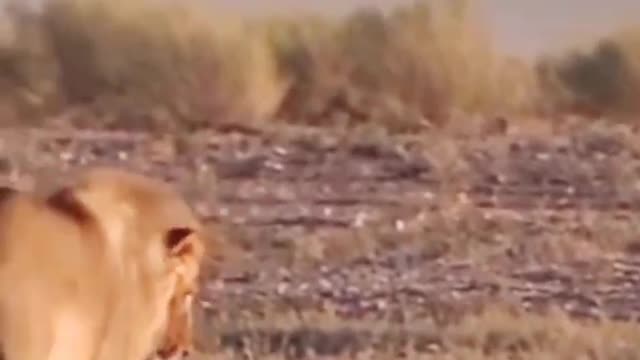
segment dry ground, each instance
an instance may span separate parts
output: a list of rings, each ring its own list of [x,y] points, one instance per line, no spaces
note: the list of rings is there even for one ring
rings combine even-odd
[[[26,187],[46,188],[62,180],[69,169],[90,164],[118,164],[167,178],[181,188],[203,217],[222,233],[223,259],[212,258],[210,265],[220,268],[220,278],[206,278],[198,312],[200,350],[227,359],[335,358],[386,359],[640,359],[640,262],[640,228],[635,218],[640,208],[640,138],[629,127],[591,127],[553,133],[462,137],[436,133],[399,137],[373,131],[352,133],[298,129],[161,136],[149,134],[4,130],[0,134],[0,166],[4,181]]]

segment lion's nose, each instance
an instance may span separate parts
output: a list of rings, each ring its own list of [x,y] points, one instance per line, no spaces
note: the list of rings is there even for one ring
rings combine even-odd
[[[163,349],[161,349],[157,351],[157,355],[162,359],[169,359],[176,353],[178,349],[176,345],[171,345],[173,346]]]
[[[183,359],[188,357],[192,354],[190,349],[179,349],[178,346],[174,345],[173,346],[157,351],[157,355],[162,359]]]

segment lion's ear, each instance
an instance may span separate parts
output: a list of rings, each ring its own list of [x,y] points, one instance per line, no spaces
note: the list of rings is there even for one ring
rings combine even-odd
[[[171,256],[180,256],[184,255],[193,251],[192,247],[193,245],[188,239],[189,235],[191,235],[194,231],[193,229],[185,227],[177,227],[171,229],[166,233],[165,238],[165,245],[168,251]]]

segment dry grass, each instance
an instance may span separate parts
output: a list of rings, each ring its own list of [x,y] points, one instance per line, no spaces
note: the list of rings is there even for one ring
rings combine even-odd
[[[453,108],[479,113],[520,112],[529,109],[535,102],[535,79],[531,70],[516,60],[502,57],[495,52],[487,28],[477,17],[471,2],[460,0],[443,5],[428,1],[418,1],[387,14],[365,8],[342,20],[309,17],[301,18],[238,19],[193,2],[169,3],[149,0],[117,1],[95,0],[54,0],[48,2],[40,15],[10,12],[11,25],[4,26],[0,55],[0,83],[4,85],[4,102],[16,107],[18,103],[38,117],[72,105],[90,105],[97,117],[111,125],[134,127],[153,125],[183,125],[188,127],[219,122],[223,119],[283,119],[298,122],[338,123],[356,121],[373,121],[401,129],[423,125],[425,121],[446,119]]]
[[[59,85],[66,101],[72,103],[95,102],[107,102],[106,106],[123,107],[129,114],[148,110],[160,117],[164,116],[169,121],[177,120],[195,126],[209,122],[212,115],[224,116],[242,110],[249,110],[259,113],[270,100],[268,96],[278,93],[277,79],[268,78],[274,72],[263,43],[253,37],[239,21],[222,19],[208,15],[209,9],[201,9],[192,4],[153,5],[146,1],[58,0],[49,3],[42,20],[60,70]]]
[[[60,109],[70,105],[89,105],[108,124],[92,124],[132,127],[159,125],[163,127],[179,124],[190,127],[208,124],[213,116],[227,116],[231,114],[245,114],[249,116],[260,116],[277,101],[282,89],[275,72],[275,65],[260,35],[253,35],[240,19],[217,17],[212,10],[191,2],[160,5],[147,0],[125,1],[83,0],[54,0],[47,3],[41,15],[28,17],[28,21],[16,21],[21,17],[14,15],[15,42],[7,41],[0,54],[1,78],[18,93],[29,92],[30,96],[39,100],[33,107],[47,104]],[[41,70],[45,63],[56,64],[38,77],[31,74]],[[52,81],[54,90],[47,92],[43,84],[46,78]],[[22,41],[24,31],[33,33],[32,41]],[[128,121],[124,124],[109,124],[109,122]]]
[[[611,322],[582,322],[570,319],[561,312],[553,312],[546,315],[520,314],[498,309],[491,309],[477,316],[465,318],[460,324],[456,324],[445,333],[452,339],[454,358],[485,359],[507,358],[530,359],[576,359],[580,358],[599,359],[628,359],[637,357],[640,350],[637,345],[638,337],[637,325]]]
[[[634,96],[640,88],[640,38],[638,29],[624,29],[603,39],[590,49],[539,60],[537,67],[497,52],[487,25],[479,16],[472,1],[462,0],[443,2],[419,0],[386,13],[365,7],[344,18],[323,18],[318,16],[258,18],[233,18],[197,1],[161,2],[154,0],[52,0],[37,15],[20,10],[19,2],[14,0],[0,30],[0,113],[5,123],[40,119],[78,105],[91,111],[85,125],[129,127],[198,127],[232,121],[278,120],[319,125],[339,125],[367,122],[402,131],[412,131],[434,123],[461,122],[454,114],[459,111],[490,116],[501,114],[520,115],[544,110],[556,112],[579,112],[590,115],[630,115],[639,110]]]
[[[640,356],[640,329],[637,324],[594,320],[587,321],[572,319],[559,311],[552,310],[547,313],[524,313],[505,306],[494,305],[445,325],[440,326],[424,322],[402,325],[393,325],[382,322],[348,322],[333,320],[330,314],[306,314],[269,321],[267,325],[260,323],[244,323],[238,326],[238,321],[230,329],[221,323],[217,333],[234,334],[239,337],[234,344],[245,344],[234,351],[221,349],[215,358],[228,359],[254,358],[269,359],[292,359],[306,354],[308,358],[339,359],[458,359],[463,360],[506,359],[536,360],[541,359],[567,360],[572,359],[615,360],[634,359]],[[317,354],[318,350],[330,348],[340,342],[340,338],[354,340],[354,348],[345,347],[342,354]],[[280,347],[274,347],[272,340],[278,333],[296,335],[279,343]],[[358,339],[364,343],[370,342],[376,345],[358,346]],[[392,334],[401,334],[402,340]],[[202,359],[212,358],[204,355]]]

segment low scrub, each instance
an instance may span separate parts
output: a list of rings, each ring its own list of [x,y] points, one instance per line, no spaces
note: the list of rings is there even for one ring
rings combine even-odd
[[[600,40],[591,49],[571,52],[570,54],[540,61],[538,68],[541,84],[547,95],[549,104],[553,106],[555,111],[569,111],[595,116],[606,115],[620,117],[636,114],[640,111],[640,103],[637,98],[640,91],[640,28],[616,32]]]
[[[638,31],[624,31],[605,39],[592,51],[540,61],[537,67],[496,52],[490,32],[470,0],[439,1],[419,0],[387,12],[365,7],[339,19],[312,15],[246,18],[232,17],[198,1],[168,2],[157,0],[49,0],[38,11],[24,11],[18,6],[9,7],[0,27],[0,117],[5,123],[47,119],[53,114],[79,108],[84,110],[80,125],[96,127],[153,128],[196,128],[238,121],[283,121],[326,126],[368,123],[406,132],[460,118],[451,114],[472,113],[487,116],[531,113],[538,110],[629,113],[639,110],[634,97],[640,85],[640,45]]]

